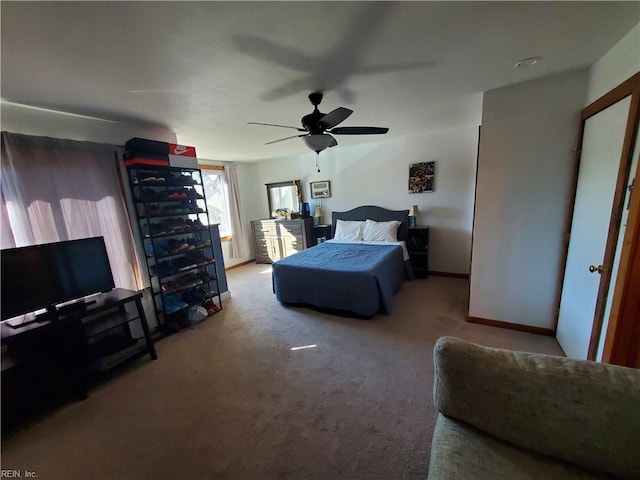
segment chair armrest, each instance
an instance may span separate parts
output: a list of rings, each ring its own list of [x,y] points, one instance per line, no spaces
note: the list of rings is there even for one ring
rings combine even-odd
[[[434,350],[434,401],[437,408],[444,415],[460,420],[507,442],[576,464],[588,469],[629,478],[638,478],[640,470],[640,370],[554,356],[510,351],[480,346],[451,337],[442,337],[436,343]]]

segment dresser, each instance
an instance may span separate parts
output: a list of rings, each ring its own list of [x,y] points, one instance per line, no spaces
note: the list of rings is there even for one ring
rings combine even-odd
[[[256,263],[270,263],[305,249],[313,245],[313,218],[307,218],[305,219],[282,220],[268,219],[251,221],[251,225],[254,241],[254,245],[256,257]]]

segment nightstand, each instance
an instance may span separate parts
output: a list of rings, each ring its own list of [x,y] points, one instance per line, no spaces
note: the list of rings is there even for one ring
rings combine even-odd
[[[324,225],[320,224],[322,225],[313,226],[313,233],[314,241],[312,245],[317,245],[320,238],[324,238],[324,240],[328,240],[332,238],[331,231],[331,225]]]
[[[322,241],[331,240],[331,225],[313,225],[313,245],[317,245],[322,237]]]
[[[427,226],[408,227],[408,236],[406,244],[413,271],[416,278],[428,278],[429,238],[429,227]]]

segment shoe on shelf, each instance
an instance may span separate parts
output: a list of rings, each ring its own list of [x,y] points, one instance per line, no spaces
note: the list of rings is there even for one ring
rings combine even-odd
[[[181,217],[176,217],[178,218],[172,218],[167,220],[166,222],[172,227],[174,231],[179,232],[183,231],[187,231],[191,228],[189,226],[185,221],[185,219]]]
[[[168,200],[183,200],[187,199],[187,194],[183,192],[181,193],[175,192],[165,197]]]
[[[195,248],[202,246],[203,242],[200,238],[194,237],[192,238],[188,238],[186,239],[187,243]]]
[[[165,234],[170,233],[173,231],[172,229],[167,223],[163,222],[158,222],[160,223],[150,223],[149,226],[149,231],[151,236],[156,236]]]
[[[154,250],[156,255],[159,256],[165,255],[171,252],[171,248],[169,247],[168,242],[165,238],[161,240],[157,240],[154,244],[155,244]]]
[[[163,276],[168,276],[174,273],[174,270],[169,262],[164,261],[154,265],[150,266],[151,273],[156,275]]]
[[[199,293],[198,293],[197,289],[189,289],[182,294],[182,300],[190,305],[199,304],[204,301],[204,297]]]
[[[140,178],[140,183],[147,184],[153,184],[164,183],[164,178],[160,177],[152,176],[146,176],[141,179]]]
[[[208,315],[212,315],[216,313],[221,310],[222,310],[222,308],[211,301],[211,302],[205,305],[205,307],[207,310]]]
[[[188,198],[192,200],[199,199],[204,199],[204,197],[195,190],[193,188],[186,193]]]
[[[183,289],[183,286],[179,284],[175,281],[169,281],[162,283],[161,288],[164,293],[171,293],[179,291]]]
[[[170,314],[176,312],[189,306],[189,305],[181,300],[180,295],[171,295],[165,297],[164,301],[165,313]]]
[[[156,204],[151,204],[153,205],[146,205],[146,211],[149,216],[155,216],[162,215],[163,213],[162,209]],[[140,215],[143,217],[144,213]]]

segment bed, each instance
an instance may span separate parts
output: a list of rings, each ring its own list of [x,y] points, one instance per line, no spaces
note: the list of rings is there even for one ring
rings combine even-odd
[[[408,234],[408,210],[394,211],[375,206],[363,206],[344,212],[332,212],[332,231],[336,232],[339,221],[348,222],[371,220],[375,222],[399,222],[397,233],[397,242],[349,242],[331,240],[277,261],[273,265],[273,287],[276,298],[281,303],[315,308],[335,314],[369,318],[380,312],[388,314],[392,312],[394,295],[409,276],[411,271],[404,243]]]

